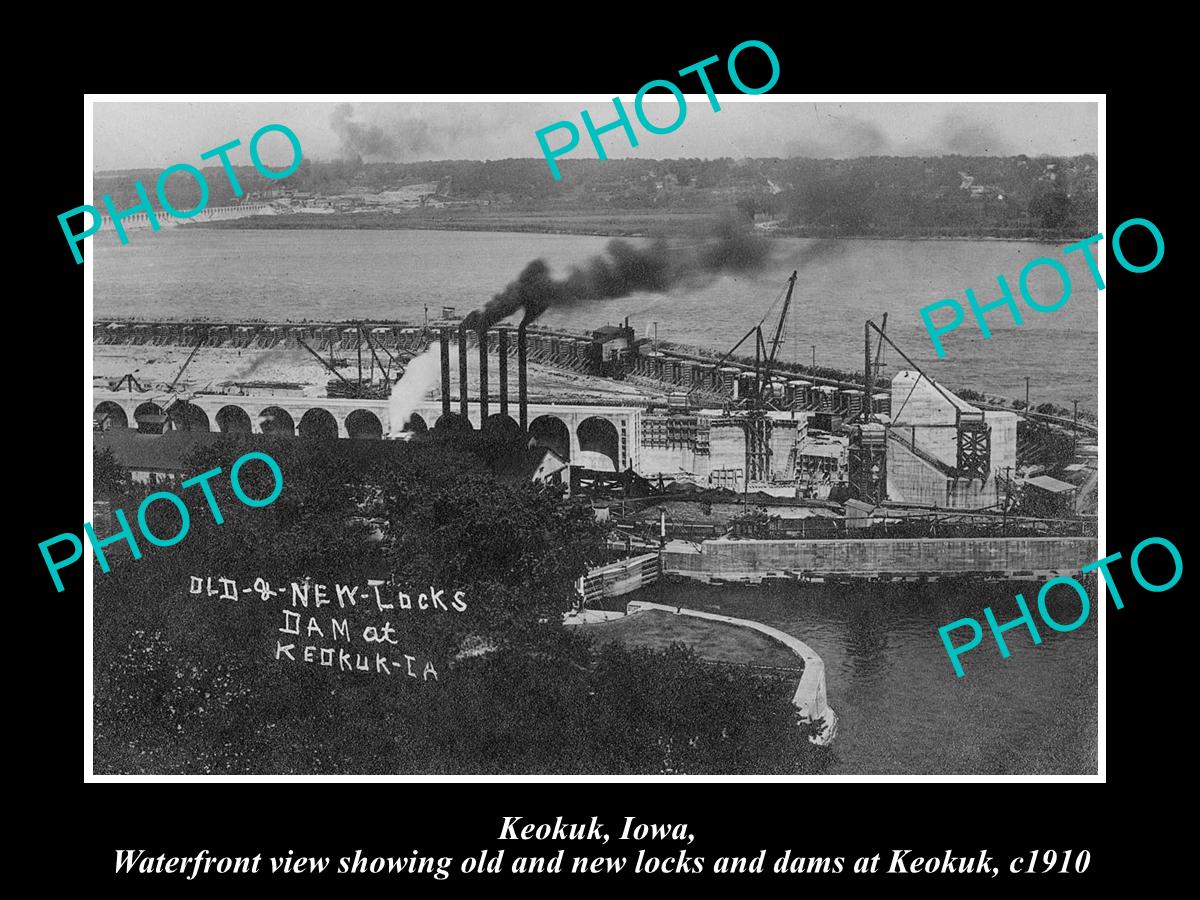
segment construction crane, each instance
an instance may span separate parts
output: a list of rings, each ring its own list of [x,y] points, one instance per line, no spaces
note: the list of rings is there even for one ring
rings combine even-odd
[[[873,402],[875,383],[878,374],[884,341],[892,342],[886,336],[887,313],[884,313],[881,328],[868,319],[864,326],[864,351],[863,400],[856,418],[858,424],[852,429],[848,451],[848,477],[851,494],[854,499],[876,505],[885,503],[888,498],[887,475],[887,429],[874,413]],[[871,333],[873,327],[880,335],[872,363]]]
[[[384,345],[381,343],[377,346],[389,358],[389,369],[385,372],[385,376],[390,378],[390,366],[394,365],[398,371],[394,381],[398,382],[402,376],[404,367],[403,362]]]
[[[883,315],[881,326],[881,338],[877,345],[873,377],[876,381],[879,378],[881,365],[881,360],[883,345],[882,334],[886,334],[886,329],[888,314],[886,311]]]
[[[162,411],[162,421],[161,426],[166,429],[168,422],[175,422],[174,427],[188,430],[190,426],[186,418],[186,410],[191,396],[181,396],[176,387],[186,370],[208,338],[208,331],[204,330],[194,347],[170,383],[164,386],[160,383],[158,387],[164,393],[153,398]],[[184,410],[184,419],[181,425],[171,414],[172,409],[180,404],[184,404],[179,408]],[[158,415],[151,418],[157,419]]]
[[[784,327],[799,272],[794,270],[788,280],[782,309],[769,345],[763,335],[763,326],[774,307],[774,302],[762,317],[717,363],[718,370],[752,336],[755,342],[754,383],[750,397],[738,399],[744,412],[735,419],[745,433],[745,466],[742,477],[743,491],[747,503],[751,483],[762,484],[771,480],[772,456],[771,440],[774,424],[766,411],[776,408],[777,398],[772,396],[772,377],[778,358],[779,349],[783,341]]]
[[[186,369],[196,355],[198,351],[207,341],[208,335],[206,331],[200,338],[174,378],[167,387],[167,393],[173,392],[176,385]]]
[[[369,385],[364,385],[362,381],[361,359],[362,329],[358,326],[359,346],[359,363],[357,383],[351,381],[341,374],[335,366],[325,360],[301,338],[297,337],[297,343],[318,360],[322,366],[334,374],[341,384],[331,381],[328,386],[329,397],[338,397],[385,399],[391,384],[386,382],[379,388]],[[371,347],[371,352],[377,362],[373,347]],[[381,371],[386,370],[384,366],[380,363]]]
[[[369,381],[374,382],[374,366],[378,365],[381,374],[385,383],[390,382],[390,363],[386,366],[376,352],[375,346],[371,342],[369,330],[359,325],[358,330],[360,338],[360,342],[365,339],[367,346],[370,351],[373,363],[370,374]],[[387,352],[386,348],[380,343],[380,348]],[[361,380],[361,368],[360,370],[360,382]],[[390,357],[390,353],[386,354]]]
[[[134,373],[128,373],[120,378],[120,380],[110,386],[110,391],[119,392],[124,386],[128,385],[129,391],[132,394],[135,388],[138,392],[143,393],[148,392],[149,388],[141,384],[136,378]]]
[[[325,360],[301,338],[297,336],[297,343],[317,359],[319,363],[348,385],[352,384],[349,380],[342,376],[333,363]],[[332,344],[331,346],[331,357],[332,355]]]
[[[740,347],[752,336],[755,340],[754,386],[751,398],[742,398],[745,408],[761,410],[769,408],[771,377],[775,370],[779,349],[783,340],[784,327],[799,272],[794,270],[788,281],[786,293],[781,313],[768,349],[767,342],[764,338],[762,327],[774,306],[774,303],[764,315],[715,365],[718,369],[737,352]],[[696,390],[694,385],[688,393]]]
[[[959,404],[935,381],[897,345],[883,330],[871,320],[867,320],[865,327],[866,350],[868,366],[870,357],[870,333],[872,329],[879,334],[881,342],[886,341],[919,376],[925,380],[945,399],[955,408],[959,409]],[[886,327],[886,314],[883,321]]]
[[[782,310],[772,341],[770,354],[765,363],[760,374],[756,357],[756,383],[758,398],[764,398],[766,389],[772,384],[770,380],[774,369],[783,335],[784,327],[798,274],[798,270],[794,270],[788,281],[788,286]],[[761,344],[761,323],[759,324],[760,338]]]
[[[888,313],[884,312],[882,319],[882,325],[876,328],[879,334],[879,340],[877,345],[873,365],[871,358],[871,328],[876,326],[869,320],[864,326],[864,396],[858,419],[865,423],[875,421],[873,409],[874,386],[879,374],[884,338],[885,340]]]

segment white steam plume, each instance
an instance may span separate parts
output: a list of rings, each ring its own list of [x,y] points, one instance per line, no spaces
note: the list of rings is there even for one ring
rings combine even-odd
[[[438,381],[440,374],[440,344],[434,341],[423,354],[415,358],[408,364],[400,381],[393,386],[389,402],[390,436],[394,437],[402,431],[418,405],[422,402],[430,388]]]

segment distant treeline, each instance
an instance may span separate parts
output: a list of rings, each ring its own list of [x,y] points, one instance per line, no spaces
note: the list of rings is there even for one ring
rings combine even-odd
[[[867,157],[843,160],[796,158],[782,159],[562,160],[563,180],[552,180],[542,159],[363,164],[359,159],[317,163],[306,158],[298,171],[281,182],[265,179],[249,166],[236,169],[241,184],[253,199],[371,194],[408,185],[431,183],[440,200],[485,206],[490,210],[545,214],[668,211],[730,214],[745,221],[774,221],[774,229],[805,236],[973,236],[1016,237],[1087,236],[1095,232],[1097,217],[1097,161],[1094,155],[1070,157],[1006,157],[953,155],[937,157]],[[158,171],[142,170],[97,175],[95,195],[111,194],[118,209],[138,203],[132,183],[139,178],[152,195]],[[168,187],[173,205],[184,210],[198,201],[198,190],[191,178],[176,174]],[[205,169],[213,206],[238,202],[220,168]]]

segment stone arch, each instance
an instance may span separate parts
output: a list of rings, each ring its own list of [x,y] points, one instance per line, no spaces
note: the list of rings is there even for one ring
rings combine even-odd
[[[128,416],[123,407],[112,401],[103,401],[94,408],[94,419],[100,424],[101,430],[108,430],[112,428],[129,428]]]
[[[215,418],[219,431],[223,433],[250,433],[252,429],[252,424],[249,414],[241,407],[234,405],[228,405],[219,410]]]
[[[321,439],[325,440],[339,438],[339,428],[336,418],[324,408],[314,407],[305,412],[298,425],[298,432],[301,437]]]
[[[473,425],[468,418],[462,416],[458,413],[451,412],[440,416],[435,424],[435,429],[440,430],[462,431],[475,429]]]
[[[520,427],[516,421],[510,416],[506,414],[495,413],[489,416],[484,422],[481,430],[489,433],[506,434],[514,435],[520,432]]]
[[[417,413],[413,413],[405,425],[403,431],[418,434],[428,432],[428,426],[424,418]]]
[[[168,416],[174,428],[178,430],[189,431],[200,431],[207,432],[211,430],[209,417],[203,409],[189,402],[183,401],[173,404],[168,411]]]
[[[529,436],[537,445],[551,449],[561,458],[565,461],[570,459],[570,431],[566,423],[556,416],[547,414],[539,416],[529,423]]]
[[[290,413],[278,406],[270,406],[263,409],[259,416],[259,427],[261,432],[265,434],[281,434],[287,436],[295,436],[295,422]]]
[[[147,433],[160,434],[164,429],[167,419],[166,415],[158,404],[151,401],[145,401],[135,409],[134,418],[139,431]]]
[[[610,420],[596,416],[582,420],[576,429],[581,455],[580,463],[590,468],[602,469],[603,465],[595,465],[601,462],[598,457],[605,457],[611,461],[612,471],[619,471],[620,450],[618,430]],[[584,455],[591,454],[590,460]]]
[[[345,425],[348,436],[352,438],[379,439],[383,438],[383,426],[378,416],[367,410],[353,410],[346,418]]]

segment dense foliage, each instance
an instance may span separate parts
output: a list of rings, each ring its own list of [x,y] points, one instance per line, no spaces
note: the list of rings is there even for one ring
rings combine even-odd
[[[537,654],[507,649],[462,660],[443,681],[411,685],[327,672],[317,668],[268,665],[200,650],[186,637],[136,629],[96,672],[96,771],[113,773],[356,774],[420,773],[579,774],[799,773],[817,771],[828,762],[828,754],[808,743],[811,726],[797,726],[785,683],[734,669],[715,669],[679,646],[666,651],[627,650],[613,643],[594,651],[563,635],[562,646]]]
[[[561,614],[575,603],[574,581],[602,554],[599,532],[588,509],[564,502],[555,490],[494,474],[510,449],[472,437],[411,442],[315,441],[241,435],[195,451],[189,471],[224,470],[209,481],[225,522],[217,526],[199,489],[182,491],[191,512],[191,532],[174,548],[153,548],[137,562],[110,552],[114,570],[95,579],[95,755],[97,771],[126,773],[791,772],[823,761],[797,726],[785,683],[702,663],[680,648],[657,653],[594,647],[561,626]],[[232,579],[245,588],[261,579],[275,589],[307,577],[318,583],[360,584],[371,577],[415,593],[436,586],[463,591],[467,609],[436,614],[390,613],[403,652],[434,662],[438,676],[421,678],[352,671],[275,658],[283,610],[294,608],[287,593],[269,599],[253,591],[234,600],[191,591],[192,578]],[[227,476],[231,463],[250,448],[268,451],[284,471],[284,491],[270,507],[251,509],[234,499]],[[273,485],[266,466],[247,463],[239,478],[248,496],[265,497]],[[164,502],[151,508],[148,524],[159,534],[175,534],[179,514]],[[335,604],[300,614],[342,615]]]
[[[96,496],[101,499],[114,499],[125,495],[130,490],[130,481],[128,471],[121,466],[111,448],[93,448],[93,485]]]

